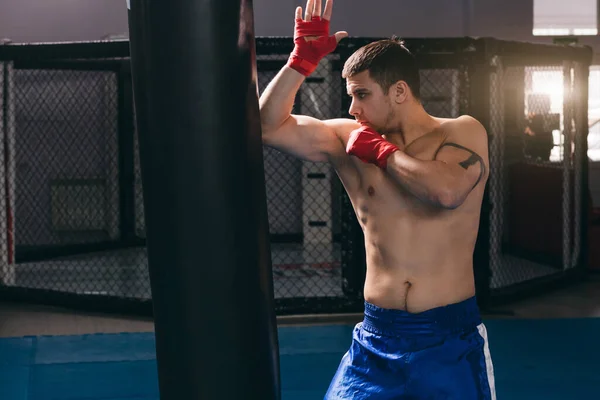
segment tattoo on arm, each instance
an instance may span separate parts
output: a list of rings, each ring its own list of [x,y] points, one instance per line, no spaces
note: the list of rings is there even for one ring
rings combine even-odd
[[[469,158],[459,163],[460,166],[466,170],[473,165],[479,162],[480,166],[480,173],[478,178],[471,190],[477,186],[484,174],[485,170],[485,165],[482,158],[478,154],[467,148],[458,144],[454,143],[444,143],[438,151],[445,146],[449,146],[461,149],[471,153]]]
[[[460,166],[466,170],[467,169],[471,166],[478,162],[482,161],[481,160],[479,156],[475,154],[472,154],[469,158],[459,163]]]

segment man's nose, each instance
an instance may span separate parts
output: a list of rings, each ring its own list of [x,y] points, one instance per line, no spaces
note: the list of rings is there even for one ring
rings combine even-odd
[[[349,114],[353,116],[357,116],[359,113],[359,111],[354,99],[353,99],[350,105],[349,110]]]

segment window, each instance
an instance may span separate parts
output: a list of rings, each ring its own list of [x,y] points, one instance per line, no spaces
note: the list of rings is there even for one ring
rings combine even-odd
[[[600,66],[596,65],[590,67],[589,82],[588,111],[589,130],[588,139],[588,156],[591,161],[600,161]]]
[[[537,68],[526,68],[526,112],[556,114],[560,115],[560,128],[552,131],[554,146],[549,161],[561,161],[564,141],[562,132],[563,126],[563,106],[564,82],[562,69],[554,68],[543,69]],[[588,143],[588,156],[591,161],[600,161],[600,65],[590,66],[588,92],[588,122],[589,126]]]
[[[598,17],[597,4],[597,0],[570,0],[566,1],[556,0],[534,0],[534,12],[533,35],[538,36],[582,36],[597,35],[598,31],[597,21]]]

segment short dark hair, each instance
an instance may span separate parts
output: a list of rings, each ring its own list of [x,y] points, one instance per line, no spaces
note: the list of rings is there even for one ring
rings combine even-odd
[[[360,48],[349,57],[345,63],[342,73],[344,79],[368,70],[370,77],[387,93],[392,85],[399,81],[405,81],[411,90],[415,99],[420,99],[420,81],[419,70],[414,55],[404,46],[404,41],[395,36],[390,39],[386,39],[373,42]]]

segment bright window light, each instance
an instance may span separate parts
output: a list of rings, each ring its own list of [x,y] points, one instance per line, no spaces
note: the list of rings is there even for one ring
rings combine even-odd
[[[591,66],[589,77],[588,117],[589,123],[588,146],[588,156],[591,161],[600,161],[600,66]]]
[[[600,162],[600,66],[594,64],[590,69],[589,77],[588,96],[588,124],[589,128],[588,141],[588,158],[592,161]],[[532,68],[530,71],[531,86],[528,95],[532,95],[539,94],[548,96],[550,100],[549,112],[563,115],[563,101],[564,87],[563,72],[560,70],[536,70]],[[556,147],[552,151],[550,161],[562,161],[562,151],[561,146],[563,142],[562,133],[559,129],[552,132]],[[528,111],[538,111],[535,109],[540,107],[540,103],[536,104],[528,104]]]
[[[533,71],[531,77],[531,94],[543,94],[549,96],[550,100],[550,112],[562,114],[563,110],[564,88],[563,72],[558,70],[551,71],[545,70]]]

